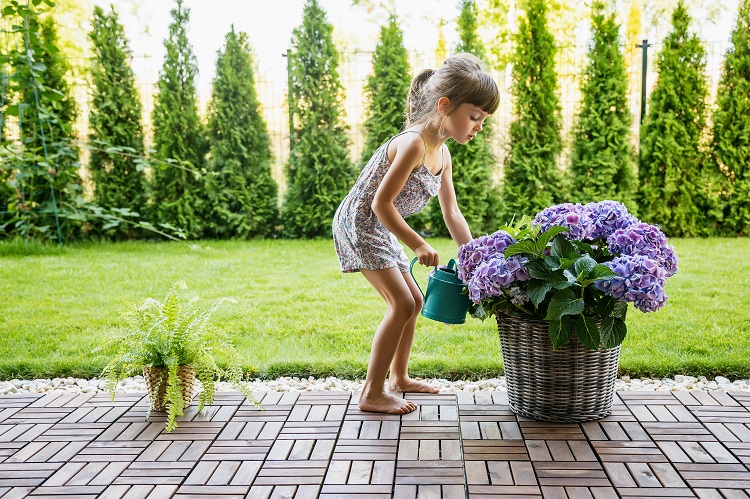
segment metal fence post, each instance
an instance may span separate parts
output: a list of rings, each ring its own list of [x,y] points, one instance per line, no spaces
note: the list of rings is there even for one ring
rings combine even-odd
[[[640,121],[641,125],[645,114],[646,106],[646,95],[647,77],[648,59],[647,61],[648,47],[652,45],[649,44],[647,39],[643,39],[641,44],[636,45],[637,48],[642,48],[642,54],[641,95],[641,99]],[[640,126],[639,128],[639,136],[640,134]]]
[[[287,59],[287,78],[288,94],[287,98],[288,104],[288,115],[289,137],[289,142],[290,160],[291,160],[294,144],[294,131],[293,122],[292,99],[292,82],[291,59],[291,49],[287,49],[286,54],[281,55]]]

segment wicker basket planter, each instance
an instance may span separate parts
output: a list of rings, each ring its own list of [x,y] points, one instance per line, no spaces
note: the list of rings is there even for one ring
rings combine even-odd
[[[583,345],[576,338],[554,351],[549,335],[549,323],[543,320],[527,317],[498,314],[497,319],[506,379],[511,410],[517,414],[540,421],[561,422],[578,422],[599,419],[609,414],[611,410],[618,367],[620,347],[595,351]]]
[[[143,373],[152,410],[159,411],[164,411],[166,408],[164,404],[164,398],[167,386],[168,368],[157,368],[143,366]],[[196,381],[195,371],[192,366],[182,366],[178,368],[177,375],[181,383],[183,390],[183,395],[184,407],[190,406],[194,395]]]

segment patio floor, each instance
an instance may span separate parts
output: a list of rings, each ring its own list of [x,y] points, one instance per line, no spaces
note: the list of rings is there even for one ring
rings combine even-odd
[[[215,403],[199,414],[193,405],[172,434],[163,433],[164,413],[156,413],[146,422],[146,394],[120,395],[111,403],[107,394],[0,396],[0,498],[43,497],[316,498],[598,498],[750,498],[750,392],[617,392],[613,414],[602,420],[579,424],[548,424],[517,417],[509,409],[505,392],[484,392],[431,395],[406,395],[420,406],[418,411],[401,417],[360,412],[356,406],[357,392],[298,392],[257,394],[266,410],[258,411],[238,393],[218,392]]]

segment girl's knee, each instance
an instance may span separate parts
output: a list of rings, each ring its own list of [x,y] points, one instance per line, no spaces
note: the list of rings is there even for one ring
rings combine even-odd
[[[415,312],[421,309],[417,309],[416,303],[414,297],[409,297],[399,301],[393,305],[393,313],[402,320],[407,321],[414,316]]]
[[[422,308],[424,301],[424,300],[421,294],[420,295],[414,296],[414,305],[415,303],[413,314],[412,312],[412,317],[417,316],[420,312]]]
[[[422,298],[422,294],[421,293],[416,296],[411,295],[414,297],[414,314],[418,314],[421,309],[422,311],[422,305],[424,305],[424,298]]]

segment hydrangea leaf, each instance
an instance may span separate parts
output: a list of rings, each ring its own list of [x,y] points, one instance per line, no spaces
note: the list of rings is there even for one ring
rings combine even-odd
[[[538,308],[541,303],[544,299],[547,294],[552,288],[549,284],[545,283],[541,283],[536,281],[531,281],[528,286],[527,293],[534,306]]]
[[[563,316],[558,320],[552,320],[549,324],[549,332],[553,347],[554,350],[565,344],[572,338],[574,328],[572,320],[570,316]]]
[[[557,235],[562,232],[568,231],[568,229],[564,227],[558,226],[553,226],[547,231],[540,235],[536,245],[538,250],[540,252],[546,248],[550,241]]]
[[[578,315],[584,310],[584,303],[583,299],[579,297],[570,289],[564,289],[558,291],[553,295],[549,305],[546,320],[556,320],[565,315]]]
[[[575,323],[575,333],[578,339],[586,346],[594,350],[598,350],[600,343],[600,334],[596,323],[593,318],[584,316],[582,315]]]
[[[536,245],[534,241],[530,240],[525,240],[512,245],[508,247],[505,251],[505,259],[513,255],[525,253],[536,254]]]
[[[587,255],[585,255],[577,259],[573,267],[574,273],[578,276],[582,275],[586,276],[597,266],[597,262],[594,259]]]
[[[601,342],[604,348],[612,348],[621,344],[625,337],[627,332],[627,327],[624,320],[614,317],[608,317],[603,320],[601,334]]]

